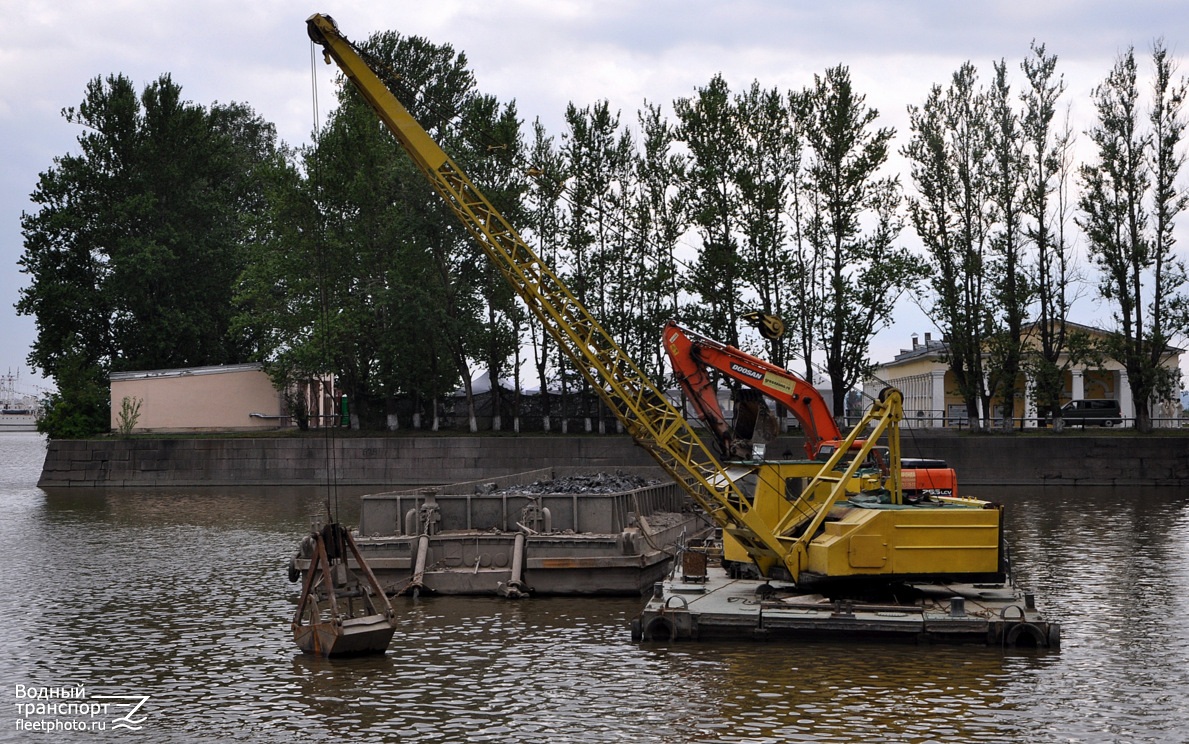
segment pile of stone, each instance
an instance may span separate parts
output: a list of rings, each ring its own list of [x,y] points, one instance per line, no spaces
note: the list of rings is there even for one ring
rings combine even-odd
[[[528,484],[519,484],[500,489],[491,484],[476,490],[481,493],[488,494],[606,494],[625,492],[660,483],[659,479],[650,479],[617,471],[615,474],[600,472],[590,475],[567,476],[548,480],[541,480]]]

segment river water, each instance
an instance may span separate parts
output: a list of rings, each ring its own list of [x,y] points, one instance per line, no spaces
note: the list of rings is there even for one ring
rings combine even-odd
[[[1004,501],[1018,580],[1036,593],[1040,608],[1063,622],[1063,647],[1057,652],[859,643],[634,645],[628,628],[643,599],[398,598],[401,625],[386,657],[337,662],[302,656],[288,629],[298,589],[286,579],[286,562],[327,496],[327,489],[43,490],[36,487],[45,445],[37,434],[0,434],[0,556],[4,590],[0,595],[0,691],[0,741],[361,742],[1187,742],[1189,733],[1189,495],[1177,489],[978,489],[981,495]],[[337,493],[346,523],[353,517],[359,491]]]

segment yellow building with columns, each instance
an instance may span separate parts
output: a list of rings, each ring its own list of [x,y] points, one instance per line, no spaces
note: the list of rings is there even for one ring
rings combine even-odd
[[[945,357],[946,345],[944,340],[925,332],[923,340],[913,334],[911,347],[900,351],[891,361],[877,365],[872,376],[864,385],[864,393],[874,397],[884,386],[893,385],[904,395],[904,426],[911,428],[966,428],[968,424],[966,407]],[[1099,364],[1073,366],[1064,373],[1062,404],[1074,400],[1117,400],[1125,427],[1133,424],[1135,413],[1127,372],[1120,363],[1112,359],[1105,359]],[[1021,374],[1016,390],[1023,393],[1015,400],[1014,427],[1035,427],[1039,426],[1039,417],[1031,394],[1032,384],[1026,374]],[[1181,403],[1178,397],[1152,402],[1151,414],[1155,428],[1180,426]],[[1178,371],[1183,349],[1169,347],[1165,366]],[[1070,328],[1101,339],[1106,333],[1100,329],[1069,323]],[[1001,406],[993,400],[993,419],[999,419]]]

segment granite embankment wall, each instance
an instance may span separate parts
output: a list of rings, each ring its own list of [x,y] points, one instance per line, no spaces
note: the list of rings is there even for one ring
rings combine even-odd
[[[319,485],[328,482],[328,472],[336,474],[335,482],[348,485],[411,486],[459,482],[561,465],[609,469],[618,467],[655,465],[654,461],[626,436],[574,437],[424,437],[354,437],[328,440],[317,438],[278,438],[75,440],[49,441],[39,486],[46,487],[73,486],[115,486]]]
[[[328,471],[337,473],[337,483],[381,487],[429,485],[472,480],[548,467],[569,466],[595,469],[655,465],[649,456],[626,436],[527,436],[342,438],[328,441],[314,438],[125,439],[50,442],[39,485],[43,487],[94,486],[120,487],[139,486],[315,485],[326,483]],[[1142,485],[1189,486],[1189,437],[1077,434],[1065,436],[1025,435],[926,435],[906,433],[901,439],[904,457],[941,457],[957,469],[964,485]],[[799,442],[792,440],[769,445],[769,455],[803,451]]]

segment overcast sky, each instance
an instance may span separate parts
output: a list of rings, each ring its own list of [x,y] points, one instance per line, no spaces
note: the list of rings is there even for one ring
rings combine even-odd
[[[516,102],[525,121],[540,117],[552,134],[560,136],[563,111],[570,101],[582,107],[606,98],[630,125],[645,100],[668,107],[675,98],[690,96],[720,71],[735,92],[758,80],[764,88],[799,89],[812,83],[813,75],[840,63],[849,67],[855,87],[881,115],[879,124],[897,128],[897,148],[908,140],[906,106],[921,104],[934,83],[945,84],[956,67],[969,59],[988,80],[995,60],[1006,59],[1020,86],[1019,66],[1035,39],[1057,56],[1068,86],[1066,97],[1080,130],[1091,124],[1090,89],[1104,78],[1119,54],[1132,45],[1146,74],[1152,42],[1161,36],[1177,58],[1184,60],[1189,7],[1183,0],[1006,0],[999,2],[840,0],[814,2],[673,0],[577,2],[558,0],[334,1],[305,5],[285,0],[194,0],[184,3],[143,0],[0,0],[5,22],[0,37],[0,315],[0,374],[18,370],[26,381],[32,377],[24,362],[36,333],[32,318],[16,316],[13,306],[26,279],[15,264],[23,250],[19,215],[34,208],[28,197],[55,157],[75,151],[79,128],[64,121],[61,109],[79,104],[87,81],[114,73],[126,74],[138,89],[168,72],[188,100],[204,106],[238,100],[275,124],[281,138],[292,145],[306,144],[315,121],[311,69],[317,70],[318,110],[324,115],[334,102],[330,86],[334,70],[313,59],[304,20],[315,11],[334,16],[345,36],[360,41],[380,29],[422,36],[466,54],[482,91]],[[911,333],[936,332],[909,301],[899,303],[892,327],[879,334],[872,352],[878,361],[909,345]],[[1107,324],[1108,309],[1082,299],[1075,320]]]

